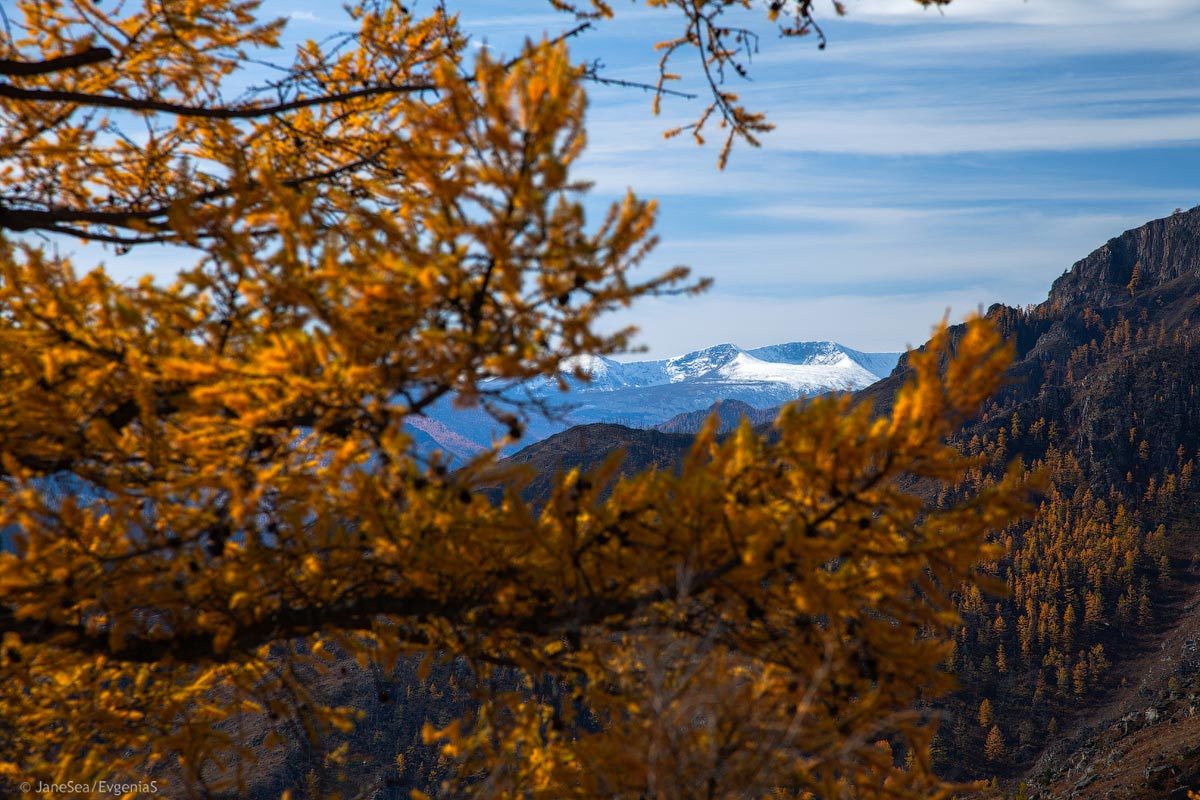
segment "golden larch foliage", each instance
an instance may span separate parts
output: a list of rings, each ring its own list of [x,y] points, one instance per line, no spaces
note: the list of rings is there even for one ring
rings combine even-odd
[[[955,485],[978,462],[946,442],[997,386],[1012,354],[990,325],[976,319],[954,341],[944,327],[909,362],[913,377],[885,418],[844,396],[784,408],[770,433],[702,431],[682,467],[619,479],[617,458],[595,473],[568,472],[536,509],[511,489],[494,503],[478,490],[512,482],[493,452],[453,473],[415,456],[405,422],[445,397],[481,406],[519,433],[521,412],[496,387],[535,377],[561,377],[575,356],[627,349],[630,331],[604,332],[603,314],[647,295],[696,289],[681,269],[637,282],[631,273],[653,246],[654,205],[628,196],[591,227],[572,168],[585,143],[583,75],[559,42],[531,43],[516,59],[465,58],[456,20],[439,11],[418,19],[397,3],[362,3],[352,11],[361,28],[344,48],[303,44],[279,99],[224,103],[220,89],[242,55],[278,44],[281,24],[257,22],[254,2],[149,2],[111,15],[94,4],[25,1],[19,57],[0,62],[4,202],[0,227],[66,232],[127,246],[155,241],[187,244],[202,255],[171,283],[117,283],[101,267],[81,274],[65,259],[27,239],[0,239],[0,526],[6,538],[0,564],[0,779],[139,780],[160,770],[191,786],[244,791],[248,764],[298,729],[315,740],[353,727],[357,711],[323,703],[313,687],[349,660],[386,669],[427,652],[458,659],[480,677],[502,667],[525,682],[507,691],[480,680],[472,713],[426,734],[453,768],[443,791],[502,797],[709,796],[934,797],[947,790],[928,765],[933,722],[924,704],[949,688],[947,633],[961,623],[950,594],[1000,551],[984,539],[1028,509],[1017,472],[950,503],[932,504],[922,487]],[[151,131],[140,141],[107,135],[131,115]],[[551,699],[531,689],[545,680],[557,687]]]

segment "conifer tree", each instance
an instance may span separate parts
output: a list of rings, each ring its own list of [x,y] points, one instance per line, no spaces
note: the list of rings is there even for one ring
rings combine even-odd
[[[984,749],[985,756],[989,762],[998,763],[1004,762],[1007,758],[1007,750],[1002,733],[998,725],[993,725],[986,737]]]
[[[1080,658],[1075,664],[1072,674],[1075,695],[1082,695],[1087,691],[1089,674],[1088,665],[1086,658]]]
[[[992,723],[994,713],[992,704],[989,699],[985,698],[981,702],[978,710],[977,719],[981,727],[986,727]]]

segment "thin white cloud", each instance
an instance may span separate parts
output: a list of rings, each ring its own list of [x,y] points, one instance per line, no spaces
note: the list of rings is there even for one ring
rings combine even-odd
[[[297,31],[308,31],[315,27],[327,28],[331,31],[336,30],[347,29],[355,25],[348,16],[338,13],[327,15],[323,12],[329,9],[320,5],[314,5],[315,10],[304,8],[294,9],[284,15],[292,22],[299,23]]]
[[[544,29],[568,29],[580,23],[569,13],[546,13],[542,10],[550,7],[550,3],[545,0],[535,12],[532,5],[529,13],[491,13],[478,7],[479,3],[461,2],[448,2],[451,12],[460,12],[465,26],[469,28],[504,29],[519,32],[531,31],[537,33]],[[640,22],[650,19],[671,19],[662,9],[641,8],[620,8],[613,22],[599,21],[592,23],[599,30],[610,30],[625,23]]]
[[[1134,23],[1124,26],[1083,25],[1076,27],[1030,26],[987,24],[895,28],[871,38],[833,37],[827,49],[814,54],[801,47],[776,47],[762,56],[760,64],[813,64],[818,55],[825,63],[870,62],[893,69],[936,65],[954,57],[964,58],[977,65],[1005,69],[1014,67],[1014,61],[1027,64],[1084,55],[1113,56],[1137,53],[1193,53],[1196,46],[1195,28],[1200,19],[1186,23]]]
[[[907,227],[916,224],[942,224],[958,216],[995,214],[997,209],[993,207],[907,207],[860,205],[848,206],[804,204],[780,202],[737,209],[729,213],[735,217],[748,217],[799,222],[833,223],[880,228],[902,226]]]
[[[734,217],[712,227],[712,233],[693,237],[669,236],[652,262],[658,266],[684,262],[699,275],[713,277],[718,296],[768,302],[784,298],[816,299],[833,296],[886,297],[926,293],[936,297],[964,286],[974,287],[982,301],[1020,304],[1042,300],[1052,280],[1070,265],[1117,233],[1172,211],[1170,206],[1153,204],[1130,211],[1085,213],[999,210],[989,215],[928,214],[907,225],[887,225],[866,221],[851,225],[759,218],[754,225]],[[688,327],[694,339],[707,337],[707,318],[701,317]]]
[[[1190,0],[959,0],[942,9],[925,8],[912,0],[850,0],[849,11],[852,17],[896,21],[925,21],[936,15],[959,21],[1011,23],[1044,26],[1114,25],[1185,18],[1196,14],[1196,4]]]
[[[771,152],[812,153],[881,156],[939,156],[978,153],[1066,152],[1189,145],[1200,142],[1200,112],[1161,112],[1126,116],[1084,108],[1040,116],[1019,107],[980,107],[950,103],[887,107],[866,103],[844,106],[822,107],[818,106],[799,111],[776,106],[771,118],[777,128],[763,138]],[[639,152],[659,153],[667,147],[660,137],[671,121],[654,118],[645,108],[635,130],[624,126],[624,135],[606,135],[606,128],[621,127],[600,119],[593,127],[592,156],[627,160]],[[686,148],[691,140],[680,140]]]
[[[774,115],[778,128],[772,135],[772,147],[795,152],[852,154],[888,156],[915,155],[940,156],[971,153],[1059,152],[1118,149],[1190,144],[1200,141],[1200,113],[1160,114],[1130,117],[1080,115],[1029,119],[1015,118],[999,111],[985,116],[966,110],[939,108],[916,108],[904,110],[832,110]]]

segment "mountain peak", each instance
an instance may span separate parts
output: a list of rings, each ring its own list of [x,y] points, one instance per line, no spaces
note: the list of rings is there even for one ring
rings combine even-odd
[[[1054,282],[1046,304],[1052,309],[1082,305],[1101,307],[1116,305],[1143,291],[1149,290],[1197,270],[1200,263],[1200,205],[1187,211],[1180,211],[1124,232],[1073,265],[1071,269]]]
[[[704,421],[715,401],[740,402],[757,413],[748,414],[736,405],[721,406],[721,415],[735,425],[744,415],[759,423],[758,412],[813,395],[862,389],[890,373],[898,358],[898,353],[862,353],[830,341],[790,343],[748,351],[728,341],[665,360],[620,362],[597,356],[572,358],[561,364],[560,379],[541,377],[510,390],[531,393],[556,413],[552,418],[533,416],[528,422],[525,442],[536,441],[573,424],[604,422],[649,429],[678,415],[696,412],[695,419],[680,422],[684,430]],[[427,412],[464,437],[485,447],[504,433],[493,419],[480,409],[458,410],[448,401]],[[775,416],[769,411],[763,419]]]
[[[561,365],[561,372],[573,376],[585,376],[586,382],[602,384],[620,373],[621,365],[617,362],[603,356],[591,355],[577,355],[563,361]]]
[[[847,349],[838,343],[830,341],[797,341],[756,348],[748,351],[752,355],[764,361],[779,363],[832,363],[845,355]]]
[[[695,378],[718,369],[729,364],[739,356],[745,354],[744,350],[730,343],[723,343],[669,359],[664,363],[664,369],[671,382],[678,382],[691,378]]]
[[[799,365],[834,365],[848,361],[858,365],[880,379],[889,375],[899,359],[901,353],[865,353],[832,341],[800,341],[762,347],[746,351],[752,356],[766,362]]]

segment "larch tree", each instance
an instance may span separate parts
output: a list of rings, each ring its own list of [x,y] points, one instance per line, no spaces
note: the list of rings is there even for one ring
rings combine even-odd
[[[277,49],[283,23],[260,20],[250,0],[149,0],[106,9],[92,0],[20,0],[0,70],[0,230],[0,526],[0,778],[10,783],[177,778],[172,797],[244,790],[247,764],[297,728],[313,740],[354,725],[357,711],[322,703],[312,687],[349,660],[386,669],[430,653],[486,676],[498,668],[555,692],[502,691],[481,678],[471,713],[428,734],[452,769],[440,791],[502,797],[726,797],[796,795],[933,797],[947,789],[928,765],[933,721],[925,703],[948,688],[946,632],[960,624],[950,593],[974,578],[974,564],[996,552],[985,536],[1028,510],[1018,476],[940,506],[914,487],[953,485],[975,464],[945,441],[998,385],[1011,352],[981,320],[953,340],[945,328],[908,360],[914,376],[885,418],[843,396],[783,409],[770,435],[701,433],[681,469],[616,480],[617,460],[595,474],[567,473],[538,509],[511,491],[495,502],[476,490],[507,481],[511,471],[491,453],[454,472],[415,457],[404,422],[444,397],[481,405],[519,435],[523,412],[496,387],[562,373],[575,356],[623,351],[632,332],[603,333],[603,314],[647,295],[697,290],[681,269],[639,281],[631,273],[653,247],[654,205],[629,196],[590,227],[572,167],[583,148],[586,68],[572,64],[563,41],[532,43],[510,60],[466,56],[467,36],[441,7],[421,18],[397,2],[363,2],[350,10],[359,30],[327,44],[305,43],[271,81],[245,87],[243,64]],[[172,244],[182,259],[174,282],[117,283],[100,267],[83,272],[26,231],[130,246]],[[689,32],[666,52],[697,47],[706,69],[735,62],[713,42],[733,35],[707,15],[750,2],[651,3],[682,10]],[[731,131],[755,131],[714,81],[716,110]],[[795,33],[811,20],[809,3],[769,3],[768,13],[795,12]]]
[[[994,714],[992,704],[989,699],[985,698],[981,702],[978,711],[977,718],[980,726],[985,728],[991,725]]]
[[[995,725],[989,731],[985,743],[985,756],[988,761],[995,763],[1001,763],[1005,761],[1007,757],[1007,750],[1002,733],[998,725]]]

